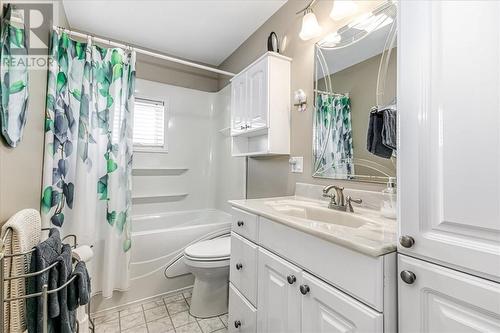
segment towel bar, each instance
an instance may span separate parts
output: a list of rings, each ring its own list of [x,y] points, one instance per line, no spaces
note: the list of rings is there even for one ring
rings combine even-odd
[[[3,304],[30,298],[42,297],[43,329],[42,333],[48,333],[48,295],[56,293],[65,288],[77,277],[74,276],[61,286],[57,288],[49,290],[47,284],[43,284],[41,292],[34,293],[12,298],[5,298],[4,281],[9,281],[22,278],[27,278],[36,276],[42,274],[59,264],[61,262],[56,262],[41,270],[40,271],[6,277],[4,268],[5,258],[10,258],[29,255],[34,251],[34,249],[25,252],[9,254],[5,254],[5,242],[8,236],[12,232],[12,228],[7,228],[3,236],[0,241],[0,298],[1,302],[0,307],[0,333],[8,333],[4,331],[4,308]],[[68,238],[73,238],[73,243],[72,248],[76,248],[77,244],[77,235],[71,234],[62,238],[62,242]],[[91,324],[91,331],[94,332],[94,326],[89,316],[89,321]],[[50,228],[43,228],[40,230],[45,231],[50,230]],[[72,258],[74,262],[78,262],[77,258]],[[78,324],[77,326],[76,333],[78,333],[79,329]]]

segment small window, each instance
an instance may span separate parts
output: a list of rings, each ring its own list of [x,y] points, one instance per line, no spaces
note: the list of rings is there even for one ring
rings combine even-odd
[[[167,152],[167,146],[165,128],[165,106],[163,101],[159,101],[137,98],[135,99],[134,112],[133,139],[134,150],[143,151],[148,151]]]

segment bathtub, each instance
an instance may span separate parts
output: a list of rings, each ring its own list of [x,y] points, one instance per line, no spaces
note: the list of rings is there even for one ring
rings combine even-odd
[[[225,212],[213,209],[199,210],[164,213],[158,215],[138,216],[132,218],[132,239],[131,266],[131,280],[143,279],[159,270],[164,270],[172,264],[175,260],[181,256],[185,247],[201,240],[219,237],[230,232],[231,216]],[[174,274],[167,274],[171,278],[176,276],[175,271]],[[181,270],[180,275],[188,273]]]
[[[129,288],[126,292],[115,293],[112,299],[99,301],[95,308],[97,311],[147,299],[191,286],[194,280],[193,276],[187,271],[182,259],[184,249],[189,245],[201,240],[224,236],[229,234],[231,225],[231,215],[222,211],[213,209],[199,210],[182,211],[132,217],[132,242],[130,272],[131,279]]]

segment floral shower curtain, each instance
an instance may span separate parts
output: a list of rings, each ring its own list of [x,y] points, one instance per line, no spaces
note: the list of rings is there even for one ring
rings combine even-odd
[[[89,267],[93,276],[93,292],[102,291],[104,297],[111,297],[113,290],[123,290],[128,288],[131,239],[130,217],[131,197],[132,132],[135,72],[135,52],[116,48],[103,48],[92,44],[90,37],[86,43],[73,40],[66,34],[54,31],[51,40],[45,123],[45,145],[44,168],[41,210],[44,225],[60,226],[65,234],[76,234],[80,244],[93,244],[95,255]]]
[[[28,104],[28,52],[26,42],[26,31],[23,23],[12,22],[11,19],[13,7],[9,4],[4,7],[0,30],[1,30],[0,45],[0,79],[1,83],[0,88],[1,101],[0,108],[0,116],[1,132],[7,144],[12,147],[16,147],[21,140],[26,122],[26,112]]]
[[[342,179],[341,178],[347,179],[354,174],[351,112],[350,101],[349,97],[341,95],[317,94],[316,99],[317,104],[316,108],[314,124],[315,128],[314,149],[314,176]]]

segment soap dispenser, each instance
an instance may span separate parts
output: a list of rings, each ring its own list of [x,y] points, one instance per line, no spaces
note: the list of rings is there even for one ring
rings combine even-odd
[[[386,188],[382,192],[383,197],[381,205],[380,210],[381,215],[387,218],[393,219],[397,219],[397,198],[396,179],[393,177],[389,177]]]

